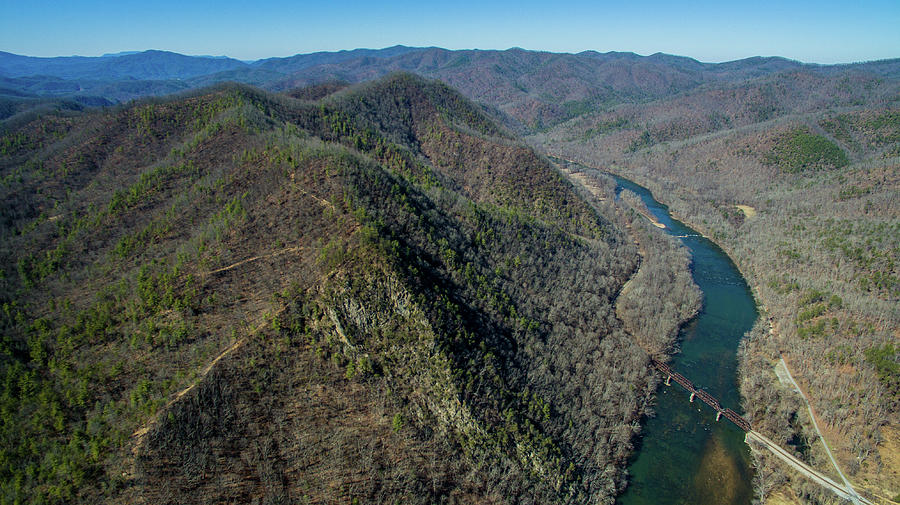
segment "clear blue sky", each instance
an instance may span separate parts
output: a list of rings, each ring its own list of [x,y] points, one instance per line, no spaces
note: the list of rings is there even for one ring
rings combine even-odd
[[[397,44],[465,49],[504,49],[512,47],[560,52],[599,51],[632,51],[643,55],[660,52],[693,57],[702,61],[717,62],[752,56],[782,56],[807,62],[832,63],[900,57],[900,1],[896,0],[764,0],[739,3],[723,0],[684,3],[656,0],[646,2],[582,0],[558,4],[529,0],[497,2],[464,0],[435,2],[429,0],[368,2],[332,0],[303,1],[81,0],[0,0],[0,50],[33,56],[94,55],[129,50],[161,49],[187,54],[228,55],[242,60],[362,47],[379,48]]]

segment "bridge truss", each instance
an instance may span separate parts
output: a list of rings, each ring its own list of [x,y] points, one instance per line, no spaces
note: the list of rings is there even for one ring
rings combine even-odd
[[[696,388],[687,378],[671,369],[668,365],[655,359],[651,359],[652,363],[656,369],[660,371],[666,377],[666,384],[670,385],[672,379],[691,393],[690,401],[693,402],[695,397],[699,398],[705,403],[717,411],[716,421],[717,421],[723,416],[747,433],[752,430],[749,422],[730,408],[723,408],[720,404],[717,399],[704,390]]]

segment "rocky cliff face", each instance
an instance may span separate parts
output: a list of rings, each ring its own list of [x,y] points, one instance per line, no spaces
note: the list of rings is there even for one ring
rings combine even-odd
[[[476,106],[445,85],[402,74],[353,88],[325,87],[288,96],[229,86],[176,99],[142,103],[101,113],[46,116],[3,136],[2,266],[4,411],[3,493],[11,497],[36,496],[47,502],[395,502],[609,502],[622,484],[622,467],[654,385],[645,354],[624,331],[612,307],[620,288],[638,267],[637,249],[621,228],[544,159],[497,126]]]

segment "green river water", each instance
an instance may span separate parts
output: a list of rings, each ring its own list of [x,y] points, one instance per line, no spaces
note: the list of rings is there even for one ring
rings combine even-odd
[[[690,404],[688,392],[673,382],[671,387],[662,386],[658,392],[654,417],[645,420],[640,444],[628,468],[630,486],[616,502],[621,505],[663,505],[672,504],[701,505],[750,504],[752,496],[750,459],[743,432],[725,419],[715,422],[715,411],[697,399]],[[723,405],[741,413],[736,373],[738,344],[757,318],[757,310],[749,287],[729,257],[715,244],[670,216],[667,207],[654,200],[649,190],[617,176],[617,191],[627,188],[640,196],[668,233],[678,237],[690,250],[692,257],[692,276],[703,293],[703,308],[697,317],[683,328],[680,335],[681,352],[673,357],[672,368],[685,376],[699,389],[705,389]]]

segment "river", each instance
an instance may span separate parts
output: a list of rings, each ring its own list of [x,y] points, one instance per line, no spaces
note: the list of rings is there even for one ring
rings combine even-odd
[[[702,505],[748,505],[752,498],[752,469],[743,431],[724,419],[716,423],[714,411],[698,399],[690,404],[688,392],[673,382],[671,387],[662,386],[658,392],[654,417],[645,420],[640,444],[628,468],[630,486],[616,502],[620,505],[663,505],[669,504]],[[673,368],[688,378],[699,389],[704,389],[717,398],[722,406],[741,412],[736,372],[738,343],[757,318],[757,311],[750,289],[732,261],[717,245],[669,215],[668,208],[655,200],[649,190],[623,178],[616,177],[618,192],[626,188],[638,194],[668,233],[678,237],[692,253],[692,277],[703,293],[703,307],[698,316],[683,328],[679,336],[681,352],[674,356]]]

